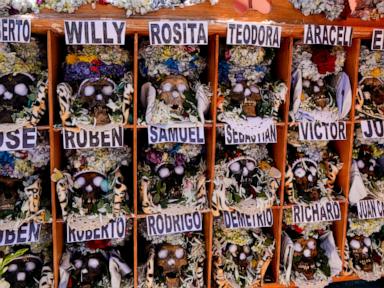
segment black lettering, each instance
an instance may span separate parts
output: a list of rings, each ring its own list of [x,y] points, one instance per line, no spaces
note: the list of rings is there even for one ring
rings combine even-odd
[[[68,42],[68,44],[74,44],[74,37],[76,37],[76,43],[81,43],[82,27],[83,23],[81,22],[76,22],[72,21],[70,22],[65,22],[65,31],[67,36]]]
[[[162,44],[161,39],[159,33],[160,35],[160,29],[159,24],[153,23],[150,24],[151,38],[151,43],[154,44]]]

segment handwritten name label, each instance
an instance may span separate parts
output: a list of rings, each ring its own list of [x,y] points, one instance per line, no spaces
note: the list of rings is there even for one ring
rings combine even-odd
[[[149,22],[149,31],[150,45],[208,45],[208,22],[204,21],[157,21],[155,22]]]
[[[8,42],[25,43],[29,43],[31,39],[31,19],[20,19],[4,18],[0,18],[0,42]]]
[[[126,221],[125,217],[118,217],[120,218],[113,219],[107,224],[97,228],[93,228],[85,230],[76,230],[75,228],[71,228],[67,223],[67,243],[80,242],[95,240],[112,239],[121,239],[125,237],[126,227]]]
[[[371,45],[371,50],[383,50],[384,48],[384,30],[380,29],[374,29],[373,31]]]
[[[249,144],[258,143],[277,143],[277,133],[276,126],[273,122],[268,128],[259,131],[247,125],[241,125],[225,124],[224,131],[225,129],[225,144],[228,145]]]
[[[37,242],[39,241],[40,232],[41,228],[41,224],[39,223],[30,222],[22,225],[16,230],[1,229],[1,225],[0,228],[0,246],[11,245],[30,243]]]
[[[205,142],[204,127],[200,126],[184,127],[170,127],[164,128],[156,126],[148,126],[148,140],[149,144],[166,143],[170,142],[177,143],[200,144],[204,144]]]
[[[227,36],[226,40],[228,45],[252,45],[266,47],[272,47],[279,48],[281,40],[281,27],[279,26],[268,25],[252,23],[242,22],[227,23]]]
[[[312,45],[315,44],[325,45],[340,46],[352,46],[352,27],[343,26],[325,25],[321,25],[305,24],[304,27],[304,43]]]
[[[341,121],[337,122],[328,123],[322,122],[315,122],[305,121],[299,123],[299,140],[315,141],[328,140],[346,140],[346,123]]]
[[[16,130],[5,132],[0,132],[0,151],[26,150],[32,149],[36,147],[37,139],[37,131],[36,127],[32,128],[21,128]]]
[[[65,36],[66,44],[69,45],[125,45],[125,37],[126,25],[125,21],[111,20],[64,20]]]
[[[384,218],[384,202],[375,199],[371,199],[369,200],[362,200],[357,203],[358,217],[360,219],[369,219]]]
[[[63,129],[63,141],[64,149],[71,149],[94,148],[114,148],[123,147],[124,141],[124,131],[123,127],[115,127],[110,129],[97,131],[87,130],[82,129],[78,132],[70,131]]]
[[[317,202],[310,205],[296,205],[292,206],[292,210],[293,222],[294,224],[305,223],[309,223],[329,221],[336,221],[341,219],[341,213],[340,206],[338,202]]]
[[[149,236],[154,236],[167,235],[186,232],[198,231],[202,231],[202,215],[200,212],[196,211],[197,212],[175,215],[168,215],[164,214],[150,215],[146,217],[147,228],[147,232]]]
[[[375,119],[373,120],[362,120],[361,122],[361,126],[363,138],[367,139],[371,139],[384,138],[384,120]]]
[[[259,213],[253,214],[247,214],[236,211],[233,212],[223,211],[224,221],[225,227],[230,229],[243,228],[252,228],[271,227],[273,224],[273,214],[271,209],[267,209]]]

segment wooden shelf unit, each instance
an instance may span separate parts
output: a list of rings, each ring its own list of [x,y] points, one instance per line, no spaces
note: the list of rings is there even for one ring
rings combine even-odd
[[[362,40],[370,39],[373,27],[384,27],[384,21],[367,22],[350,18],[331,22],[320,16],[304,17],[286,1],[274,1],[272,14],[264,15],[251,11],[242,16],[233,11],[232,0],[221,0],[219,4],[213,7],[206,3],[172,11],[164,10],[144,16],[137,16],[126,19],[127,27],[126,33],[129,40],[126,44],[133,56],[134,94],[133,123],[124,127],[132,134],[133,170],[132,175],[126,175],[133,185],[133,214],[134,276],[135,288],[138,283],[138,221],[143,221],[144,215],[139,212],[138,195],[138,143],[141,133],[146,127],[137,124],[139,91],[138,58],[139,41],[148,35],[147,25],[150,20],[169,19],[194,19],[209,20],[209,34],[207,78],[213,89],[213,94],[210,113],[210,119],[205,126],[206,134],[208,189],[208,197],[210,201],[214,186],[215,145],[217,128],[223,127],[223,123],[217,123],[216,118],[217,109],[216,105],[218,80],[219,47],[226,35],[226,19],[259,22],[271,19],[282,27],[282,37],[281,48],[276,50],[274,72],[277,77],[285,82],[290,90],[292,55],[294,41],[303,37],[303,23],[344,25],[353,26],[353,45],[347,48],[348,55],[344,71],[350,76],[353,92],[353,105],[347,125],[347,141],[335,141],[334,146],[339,153],[344,166],[337,179],[338,185],[342,187],[345,198],[341,203],[342,219],[333,225],[333,230],[340,255],[344,261],[344,245],[346,237],[348,206],[349,181],[355,124],[360,122],[354,120],[354,105],[358,82],[358,59]],[[47,37],[49,86],[48,90],[49,124],[40,126],[39,130],[49,131],[51,151],[50,171],[63,166],[62,139],[60,130],[54,125],[59,123],[59,107],[56,94],[56,85],[60,82],[61,65],[65,51],[63,25],[64,19],[125,18],[123,10],[108,6],[98,7],[94,10],[87,4],[74,14],[60,14],[47,11],[32,17],[32,33]],[[275,283],[264,284],[265,287],[285,287],[278,284],[280,251],[283,214],[284,209],[290,209],[290,205],[284,205],[284,179],[287,149],[287,133],[293,123],[289,122],[288,115],[290,104],[289,90],[282,111],[282,118],[278,125],[278,142],[272,145],[272,155],[278,168],[282,173],[282,181],[279,193],[280,204],[273,207],[274,220],[273,233],[276,240],[276,250],[271,266]],[[56,288],[59,280],[59,265],[65,242],[65,225],[62,219],[55,190],[55,184],[51,183],[53,250],[55,284]],[[203,214],[207,257],[205,273],[207,287],[211,287],[212,275],[212,258],[213,216],[208,209]],[[334,282],[357,280],[356,275],[342,275],[334,278]]]

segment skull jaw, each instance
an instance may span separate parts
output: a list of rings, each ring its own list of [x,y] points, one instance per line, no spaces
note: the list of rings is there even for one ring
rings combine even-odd
[[[110,122],[110,118],[109,120],[108,112],[106,107],[98,106],[97,106],[93,109],[93,113],[95,120],[96,118],[96,123],[99,125],[103,125],[111,123]]]
[[[314,277],[314,276],[316,269],[316,265],[314,259],[309,259],[307,260],[303,260],[298,263],[296,267],[296,271],[303,274],[308,280],[312,280]]]
[[[166,275],[166,283],[168,288],[178,288],[180,285],[180,277],[174,273],[170,273]]]
[[[352,250],[353,260],[354,264],[360,267],[361,270],[365,272],[372,272],[373,270],[373,263],[371,258],[370,255],[365,255],[367,256],[362,255],[361,251],[358,251],[362,249],[357,249],[359,250]]]

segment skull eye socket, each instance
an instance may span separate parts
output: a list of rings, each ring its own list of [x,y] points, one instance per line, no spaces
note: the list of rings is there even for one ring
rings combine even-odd
[[[246,169],[247,167],[248,171],[253,171],[255,168],[255,163],[251,161],[248,161],[246,164]]]
[[[307,242],[307,246],[310,250],[314,250],[316,246],[315,241],[314,240],[310,240]]]
[[[169,168],[167,167],[163,167],[159,169],[158,174],[161,177],[159,178],[164,178],[162,179],[169,177],[171,173],[170,172]]]
[[[79,187],[79,188],[84,186],[86,182],[85,178],[84,177],[80,177],[76,179],[75,182],[76,186]]]
[[[32,262],[27,262],[25,265],[25,270],[28,272],[35,270],[36,266],[36,263]]]
[[[172,90],[172,86],[174,86],[170,83],[165,83],[163,86],[163,91],[166,92],[170,92]]]
[[[104,179],[100,176],[98,176],[93,179],[93,183],[96,187],[100,187],[103,180]]]
[[[159,259],[163,259],[167,258],[168,254],[168,250],[164,249],[163,249],[159,251],[158,254]]]
[[[113,92],[113,87],[109,85],[108,86],[104,86],[102,89],[102,92],[104,95],[111,96]]]
[[[360,249],[360,246],[361,248],[360,242],[355,239],[352,239],[350,242],[350,247],[351,245],[352,249]]]
[[[80,269],[82,267],[83,263],[83,261],[81,259],[77,259],[74,261],[74,265],[76,269]]]
[[[84,95],[88,97],[93,95],[95,92],[95,87],[94,87],[90,85],[89,85],[85,87],[84,90]]]
[[[6,89],[4,85],[2,84],[0,84],[0,95],[3,95],[6,91]]]
[[[100,265],[100,263],[98,259],[94,258],[90,258],[88,261],[88,267],[95,269]]]
[[[239,173],[241,169],[240,163],[236,162],[235,162],[231,164],[229,168],[231,172],[235,173]]]
[[[297,242],[294,244],[294,251],[300,253],[298,252],[302,252],[303,248],[301,244]]]
[[[175,255],[177,259],[181,259],[184,255],[184,250],[182,248],[178,248],[177,250],[176,248]]]
[[[26,96],[28,94],[28,90],[27,86],[23,83],[21,83],[17,84],[14,88],[14,93],[21,96]]]
[[[15,264],[11,264],[10,266],[9,264],[7,271],[12,272],[14,272],[18,270],[18,266]]]
[[[306,174],[305,170],[302,168],[297,168],[294,173],[296,177],[303,178]]]
[[[185,92],[187,90],[187,86],[184,84],[178,84],[177,86],[177,90],[181,93]]]
[[[233,92],[238,93],[239,93],[243,92],[244,88],[242,84],[239,83],[235,85],[233,89]]]
[[[174,170],[177,175],[183,175],[184,173],[184,167],[182,166],[178,166],[174,168],[176,169]]]
[[[365,163],[361,160],[360,159],[357,163],[357,165],[359,169],[363,169],[365,167]]]
[[[252,93],[259,93],[259,89],[255,86],[251,86],[250,89]]]
[[[372,243],[371,239],[369,237],[365,237],[364,240],[364,245],[368,247],[370,247]]]

